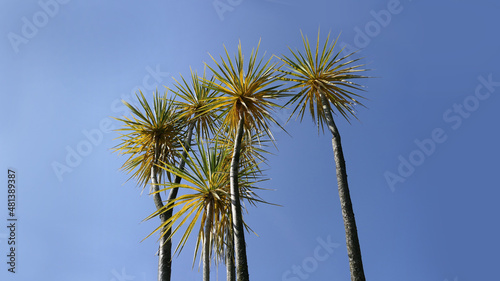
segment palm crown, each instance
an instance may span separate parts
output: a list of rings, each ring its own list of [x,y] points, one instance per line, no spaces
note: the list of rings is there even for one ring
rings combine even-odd
[[[333,105],[344,118],[348,119],[353,116],[355,117],[355,112],[353,108],[356,104],[362,105],[358,100],[361,96],[353,92],[353,90],[362,90],[362,86],[350,80],[366,77],[357,73],[365,71],[367,69],[360,69],[364,65],[356,64],[359,59],[351,59],[352,53],[345,56],[341,56],[342,50],[334,54],[334,50],[337,40],[330,43],[329,34],[321,50],[320,49],[320,35],[318,30],[318,36],[314,52],[312,51],[308,38],[301,33],[305,51],[302,54],[299,50],[293,51],[290,47],[291,57],[283,56],[279,59],[290,69],[288,71],[277,69],[288,77],[282,77],[283,80],[293,82],[291,89],[300,87],[300,91],[286,104],[297,104],[292,113],[292,117],[297,110],[302,119],[308,107],[313,120],[322,128],[326,120],[326,114],[321,95],[323,94],[328,102],[326,109],[334,113],[329,103]]]
[[[207,80],[205,70],[202,77],[199,77],[195,71],[191,70],[191,83],[188,83],[181,74],[181,81],[174,79],[176,83],[174,84],[175,88],[171,90],[179,99],[174,102],[178,109],[179,113],[179,118],[185,120],[185,124],[193,124],[199,139],[205,139],[209,138],[210,133],[213,133],[218,124],[217,121],[217,110],[208,110],[211,102],[216,98],[218,93],[205,85],[202,81],[207,81],[208,85],[212,84],[213,79]]]
[[[120,137],[123,141],[113,149],[120,154],[130,155],[121,168],[127,172],[133,172],[131,177],[136,178],[139,184],[145,187],[149,181],[151,169],[158,161],[175,164],[176,158],[180,149],[182,149],[179,141],[182,137],[184,133],[181,124],[178,122],[179,118],[172,101],[166,98],[166,92],[163,97],[156,92],[153,98],[153,105],[152,109],[142,92],[137,97],[140,103],[139,108],[124,101],[124,104],[131,110],[132,114],[131,118],[125,116],[122,118],[114,118],[123,122],[124,126],[116,131],[123,132]],[[166,173],[169,178],[170,174]]]
[[[243,117],[245,131],[249,132],[252,130],[261,131],[271,135],[268,123],[269,121],[278,124],[271,115],[270,110],[281,106],[272,101],[284,96],[283,91],[278,89],[280,85],[276,85],[278,78],[275,72],[277,68],[275,63],[271,64],[270,59],[264,62],[262,57],[258,62],[257,59],[260,42],[256,49],[251,52],[250,58],[245,69],[244,64],[244,59],[240,42],[238,46],[238,52],[233,61],[224,46],[226,57],[220,56],[221,62],[219,63],[211,56],[216,65],[217,70],[209,66],[208,67],[214,74],[215,83],[208,83],[211,81],[204,80],[208,87],[222,94],[210,109],[217,109],[222,111],[223,120],[223,124],[229,127],[231,130],[236,131],[238,122]]]

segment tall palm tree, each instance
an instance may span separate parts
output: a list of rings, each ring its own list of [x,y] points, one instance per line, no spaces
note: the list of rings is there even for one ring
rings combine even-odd
[[[347,247],[352,281],[364,281],[365,279],[357,230],[348,185],[346,169],[339,131],[333,119],[333,107],[345,118],[355,117],[354,105],[360,104],[357,99],[362,97],[352,91],[362,90],[362,86],[351,80],[368,77],[358,74],[366,70],[362,65],[357,64],[358,59],[351,59],[352,53],[345,56],[341,56],[341,50],[337,54],[333,52],[337,39],[330,44],[329,35],[320,51],[320,36],[319,31],[314,54],[311,49],[308,38],[301,35],[305,50],[302,54],[299,50],[294,51],[289,48],[292,56],[282,56],[281,60],[288,67],[290,71],[278,70],[287,75],[281,79],[293,82],[292,88],[299,88],[298,93],[286,104],[296,104],[292,117],[297,110],[302,119],[307,108],[313,119],[322,130],[325,123],[332,134],[332,140],[338,185],[338,189],[345,228]]]
[[[246,69],[240,41],[237,54],[233,60],[224,45],[226,57],[220,56],[220,64],[211,56],[217,68],[208,66],[214,75],[215,83],[207,86],[222,94],[211,108],[221,110],[223,118],[223,125],[227,126],[231,132],[234,144],[230,172],[231,219],[233,224],[235,253],[235,261],[238,281],[249,281],[247,258],[240,201],[240,192],[238,182],[238,175],[242,138],[245,133],[251,135],[251,131],[264,132],[271,135],[268,122],[278,123],[270,116],[270,110],[279,106],[273,101],[284,95],[275,83],[279,79],[275,74],[276,64],[271,64],[270,59],[264,62],[263,59],[257,60],[260,41],[256,50],[252,50]]]
[[[164,208],[163,201],[159,192],[159,186],[165,179],[165,175],[171,182],[171,174],[158,168],[160,163],[169,163],[175,165],[178,158],[181,145],[180,141],[185,136],[184,125],[179,122],[180,118],[175,105],[172,100],[167,99],[167,92],[162,97],[156,91],[153,98],[153,108],[148,102],[141,91],[137,97],[141,106],[136,107],[124,101],[124,104],[132,111],[132,117],[114,118],[124,123],[123,128],[116,130],[123,133],[120,137],[122,142],[115,147],[115,151],[123,155],[130,155],[121,168],[124,170],[133,173],[131,177],[135,178],[144,189],[150,180],[151,188],[150,193],[153,193],[153,199],[157,210]],[[169,281],[171,272],[170,261],[170,249],[168,249],[166,241],[160,241],[159,252],[158,279],[161,281]],[[167,216],[160,217],[162,221],[166,220]]]
[[[206,80],[206,73],[200,78],[195,71],[191,70],[191,81],[187,82],[185,78],[181,75],[181,81],[175,80],[174,86],[175,88],[171,90],[179,100],[173,102],[177,109],[179,121],[186,127],[187,134],[183,143],[184,149],[180,158],[178,168],[182,170],[184,167],[186,158],[191,146],[194,130],[196,133],[197,139],[208,138],[209,134],[214,131],[217,126],[217,116],[215,111],[205,111],[206,106],[212,101],[216,94],[216,92],[204,86],[202,78]],[[170,237],[170,229],[165,229],[166,233],[160,237],[160,246],[159,281],[170,281],[172,263],[172,240],[167,238]],[[161,213],[160,218],[162,224],[171,218],[173,214],[173,208],[170,208],[178,193],[178,188],[169,189],[170,191],[165,205],[163,205],[156,210],[161,210],[166,209],[166,212]],[[180,176],[175,176],[174,183],[179,184],[182,179]]]
[[[191,144],[194,129],[201,136],[214,130],[216,117],[215,112],[207,112],[203,109],[215,95],[214,91],[204,87],[199,77],[192,71],[190,84],[181,76],[183,83],[176,81],[174,94],[181,99],[177,101],[169,100],[166,92],[162,97],[156,92],[153,98],[153,108],[148,102],[142,93],[137,97],[140,104],[139,108],[124,101],[133,114],[132,119],[125,117],[116,119],[124,123],[124,127],[117,131],[127,132],[121,136],[122,142],[114,149],[121,154],[126,154],[130,156],[122,167],[126,172],[133,172],[133,175],[144,188],[150,180],[155,205],[157,210],[165,209],[177,197],[177,189],[171,189],[165,206],[157,187],[164,182],[166,176],[168,181],[172,181],[171,174],[158,168],[161,163],[178,164],[178,169],[184,169],[184,160]],[[161,236],[158,254],[159,258],[158,271],[158,281],[169,281],[171,276],[171,241],[166,238],[169,236]],[[162,224],[172,216],[173,209],[169,207],[169,211],[161,214],[160,219]],[[177,152],[182,149],[182,145],[185,149],[182,156]],[[176,176],[174,182],[180,183],[181,178]]]
[[[227,229],[231,229],[231,222],[227,213],[230,208],[230,198],[229,193],[230,179],[229,172],[231,148],[215,142],[212,147],[207,143],[198,145],[197,153],[190,153],[186,159],[187,169],[182,170],[170,164],[164,164],[161,168],[184,179],[187,183],[183,184],[177,183],[168,183],[166,188],[156,192],[176,188],[185,188],[193,192],[178,197],[167,209],[158,210],[147,218],[148,219],[168,211],[168,208],[181,207],[178,211],[167,221],[153,232],[166,228],[173,231],[168,232],[169,239],[185,225],[186,229],[175,252],[181,252],[196,224],[200,223],[196,244],[194,263],[201,245],[201,259],[203,263],[203,280],[208,281],[210,277],[210,265],[211,257],[215,255],[216,261],[231,258],[224,256],[229,244],[227,241],[232,239]],[[259,181],[254,175],[255,166],[249,167],[238,174],[242,191],[242,199],[248,200],[252,204],[263,201],[252,192],[253,184]],[[168,235],[164,231],[161,235]]]

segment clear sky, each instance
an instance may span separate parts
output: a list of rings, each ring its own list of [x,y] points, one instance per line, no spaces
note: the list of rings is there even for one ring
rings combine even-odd
[[[439,281],[494,280],[497,276],[500,228],[498,224],[500,187],[498,181],[500,133],[498,129],[500,98],[500,38],[498,34],[500,5],[498,1],[420,1],[402,0],[366,1],[246,1],[242,0],[192,1],[96,1],[58,0],[22,1],[2,0],[0,6],[0,73],[1,97],[0,164],[3,181],[0,190],[0,280],[65,280],[138,281],[155,280],[157,273],[156,238],[141,241],[158,225],[156,220],[140,222],[154,210],[153,198],[138,188],[119,168],[125,159],[111,152],[118,134],[110,130],[119,125],[109,117],[126,114],[119,100],[129,99],[138,88],[150,97],[154,89],[172,85],[172,76],[189,75],[189,67],[202,72],[204,62],[210,62],[209,54],[222,54],[224,43],[233,53],[240,39],[247,54],[262,39],[261,50],[271,54],[288,54],[287,46],[301,48],[300,30],[313,39],[320,25],[324,37],[329,30],[349,50],[360,49],[359,56],[377,78],[361,81],[367,86],[365,108],[358,108],[359,121],[347,122],[339,118],[337,124],[341,133],[367,280]],[[261,197],[284,207],[264,206],[250,209],[246,220],[260,237],[247,233],[250,277],[254,280],[350,280],[344,229],[336,186],[331,137],[319,133],[309,117],[301,122],[292,119],[285,127],[292,137],[275,129],[278,149],[269,159],[267,174],[272,179],[262,187],[276,189],[260,193]],[[9,167],[16,170],[16,274],[8,272],[8,173]],[[173,280],[202,280],[197,266],[192,270],[193,242],[173,262]],[[290,111],[284,110],[276,114],[276,118],[285,122]],[[224,268],[219,269],[219,280],[225,280]]]

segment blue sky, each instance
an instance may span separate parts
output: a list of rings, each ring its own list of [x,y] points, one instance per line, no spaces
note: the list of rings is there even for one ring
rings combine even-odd
[[[357,109],[360,122],[337,121],[341,133],[367,280],[445,281],[494,279],[500,235],[497,175],[500,133],[492,125],[499,121],[500,91],[500,40],[498,35],[500,4],[496,1],[302,1],[127,1],[115,2],[64,0],[19,1],[3,0],[0,11],[0,58],[1,110],[0,165],[5,180],[0,197],[0,280],[154,280],[157,274],[156,239],[142,241],[157,225],[157,221],[140,222],[154,210],[152,198],[138,188],[119,168],[125,159],[111,152],[118,135],[113,131],[119,124],[109,117],[127,114],[119,101],[130,98],[138,88],[150,96],[154,89],[172,85],[172,77],[188,76],[190,67],[202,72],[204,62],[212,63],[208,54],[220,55],[224,44],[233,53],[240,39],[247,54],[261,40],[261,50],[271,54],[288,54],[287,46],[301,48],[300,30],[313,39],[320,25],[323,38],[329,30],[348,49],[360,49],[359,55],[375,78],[362,81],[367,87],[365,107]],[[319,133],[309,117],[302,122],[292,119],[285,127],[291,136],[275,130],[278,149],[269,159],[268,176],[273,179],[262,186],[276,190],[261,193],[261,197],[284,207],[266,206],[251,208],[246,219],[259,236],[247,234],[250,275],[253,280],[350,280],[344,230],[335,179],[331,137]],[[16,275],[7,272],[7,171],[10,167],[16,170],[17,182]],[[202,280],[197,265],[191,269],[193,246],[193,242],[174,262],[173,280]],[[278,120],[286,121],[290,109],[275,113]],[[219,280],[225,280],[224,268],[219,269]]]

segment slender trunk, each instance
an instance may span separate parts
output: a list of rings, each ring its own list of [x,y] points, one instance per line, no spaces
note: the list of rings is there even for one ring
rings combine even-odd
[[[207,216],[205,224],[205,230],[203,244],[204,242],[203,257],[203,281],[209,281],[210,279],[210,253],[211,239],[210,241],[211,234],[211,230],[213,211],[212,204],[209,202],[207,206],[206,205],[207,211]]]
[[[365,278],[357,229],[348,186],[346,167],[342,148],[340,135],[333,119],[329,102],[324,94],[320,92],[323,110],[326,115],[326,119],[329,129],[332,134],[332,144],[336,166],[336,170],[338,185],[338,189],[345,228],[347,249],[348,253],[351,276],[351,281],[365,281]]]
[[[232,228],[228,228],[227,230],[227,234],[226,255],[226,265],[227,281],[236,281],[236,276],[234,260],[234,244],[233,240],[234,236],[233,233]]]
[[[159,258],[158,281],[170,281],[171,277],[172,249],[172,241],[168,238],[171,234],[171,229],[164,227],[161,232],[163,234],[160,239],[159,254]],[[179,163],[179,168],[180,170],[184,169],[185,163],[184,159],[186,159],[188,151],[189,151],[194,128],[194,123],[191,123],[188,128],[188,132],[183,144],[185,148]],[[178,192],[178,188],[172,188],[170,191],[167,201],[167,207],[171,205],[176,198]],[[161,222],[162,224],[172,217],[173,213],[173,209],[171,209],[160,215]],[[160,194],[156,193],[154,198],[156,206],[158,210],[164,206],[161,200]],[[179,184],[182,178],[176,175],[174,183]],[[154,191],[158,191],[158,186],[156,185]],[[156,169],[158,168],[154,167],[152,168]]]
[[[160,147],[157,139],[154,150],[155,148],[154,154],[153,165],[151,169],[151,180],[154,194],[153,198],[157,211],[164,207],[160,193],[158,193],[159,189],[159,174],[157,164],[158,166],[158,160],[160,153]],[[170,281],[170,271],[165,266],[167,259],[168,255],[166,255],[165,238],[164,236],[160,236],[160,243],[158,253],[159,258],[158,269],[158,281]],[[165,221],[164,216],[160,215],[161,224]]]
[[[170,281],[171,275],[171,242],[166,235],[162,235],[159,242],[160,243],[159,248],[159,252],[158,279],[160,281]],[[164,215],[160,215],[161,223],[164,223],[166,220]],[[165,227],[163,227],[161,233],[165,232]]]
[[[239,121],[234,144],[234,147],[230,170],[230,191],[231,203],[232,221],[234,234],[235,254],[235,262],[237,274],[237,281],[249,281],[249,277],[244,232],[241,209],[239,194],[238,177],[238,171],[240,154],[242,137],[244,132],[244,116],[241,116]]]

